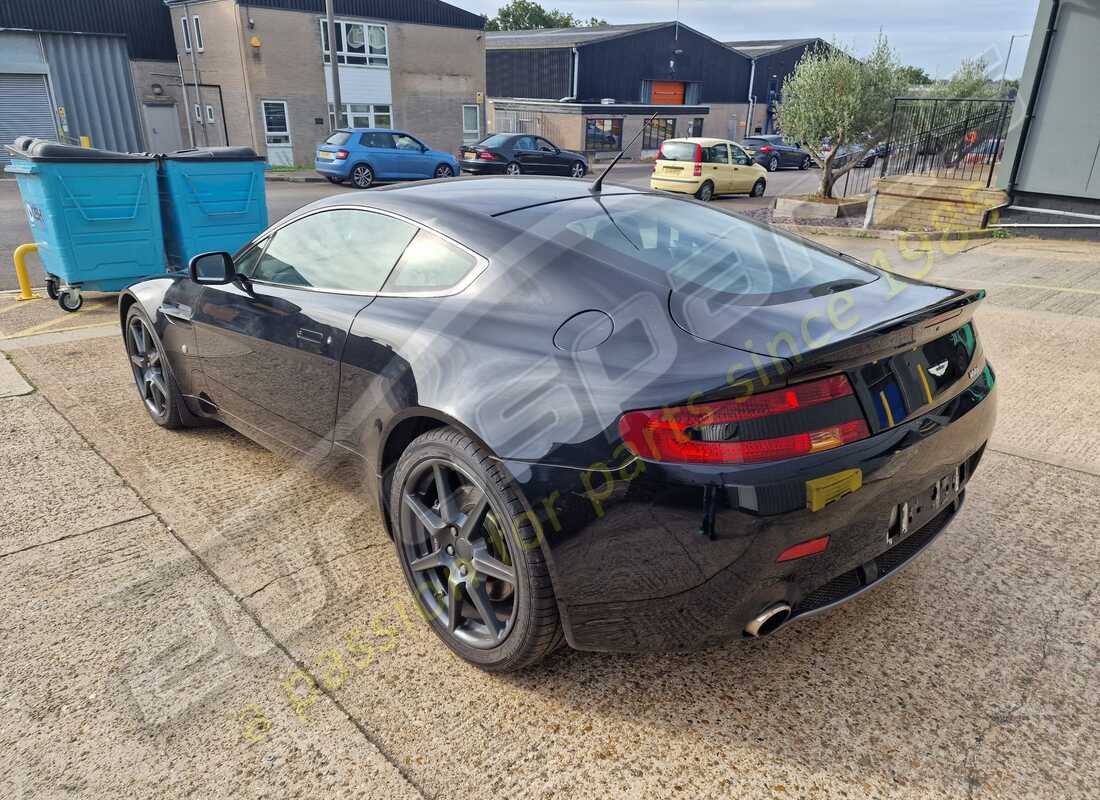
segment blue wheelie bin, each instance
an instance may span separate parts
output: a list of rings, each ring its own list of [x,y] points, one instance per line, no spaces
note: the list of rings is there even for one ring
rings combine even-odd
[[[212,251],[234,252],[267,227],[267,211],[264,178],[265,161],[249,147],[210,147],[178,151],[158,157],[161,206],[168,263],[172,268],[185,269],[194,255]]]
[[[157,188],[157,167],[155,157],[93,149],[22,137],[9,149],[12,159],[4,171],[16,177],[28,219],[47,277],[47,290],[65,311],[76,311],[82,304],[81,290],[113,292],[121,290],[140,279],[165,270],[163,238]]]

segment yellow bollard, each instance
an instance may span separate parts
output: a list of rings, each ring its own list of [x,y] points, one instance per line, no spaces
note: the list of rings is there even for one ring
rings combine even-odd
[[[34,294],[31,289],[25,263],[25,257],[28,253],[37,252],[39,246],[35,243],[26,243],[18,246],[14,251],[13,256],[16,274],[20,288],[20,295],[17,300],[22,301],[40,299],[40,295]]]

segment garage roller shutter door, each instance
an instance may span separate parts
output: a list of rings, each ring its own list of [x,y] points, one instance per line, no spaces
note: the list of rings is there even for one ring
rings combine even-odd
[[[35,74],[0,74],[0,166],[9,162],[8,151],[2,146],[10,144],[18,137],[26,135],[56,140],[57,132],[45,75]]]

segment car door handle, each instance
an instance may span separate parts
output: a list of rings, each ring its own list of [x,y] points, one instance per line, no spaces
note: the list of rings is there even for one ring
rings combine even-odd
[[[297,332],[297,338],[306,341],[317,344],[321,344],[324,340],[324,336],[322,332],[299,328]]]
[[[159,311],[165,316],[171,320],[175,320],[188,323],[192,321],[193,311],[191,307],[184,305],[167,303],[159,305]]]

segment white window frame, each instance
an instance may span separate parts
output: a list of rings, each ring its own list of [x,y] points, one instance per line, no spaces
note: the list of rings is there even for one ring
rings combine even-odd
[[[340,127],[365,127],[391,130],[394,126],[392,104],[386,103],[342,103],[343,108],[342,117],[343,125],[337,125],[335,117],[334,104],[330,101],[327,105],[330,129],[334,130]],[[389,116],[389,124],[384,126],[377,123],[378,116],[384,114]],[[368,120],[368,125],[358,125],[351,121],[353,117],[361,118],[366,116]],[[351,111],[351,106],[367,107],[368,110]]]
[[[196,51],[200,53],[204,52],[204,42],[202,33],[200,20],[198,15],[193,15],[193,28],[194,44]]]
[[[206,118],[208,123],[215,123],[216,121],[215,108],[210,104],[206,104]]]
[[[193,107],[194,112],[195,120],[199,125],[204,124],[203,118],[202,111],[200,104],[196,103]]]
[[[187,16],[182,16],[180,20],[183,36],[184,52],[189,53],[191,52],[191,34],[189,21]]]
[[[337,63],[342,66],[357,67],[365,67],[379,69],[388,69],[390,65],[389,56],[388,28],[385,24],[361,21],[334,20],[334,24],[340,28],[339,37],[343,44],[344,49],[337,51]],[[353,52],[346,49],[348,27],[359,27],[363,28],[364,46],[364,53]],[[370,50],[370,28],[376,28],[382,31],[385,43],[385,55],[371,55]],[[328,65],[330,56],[330,48],[326,46],[328,31],[326,19],[320,17],[322,62]],[[366,58],[366,63],[361,64],[349,63],[349,58]]]
[[[480,140],[481,124],[481,110],[479,104],[463,104],[462,109],[462,120],[463,144],[470,144],[475,143]],[[466,109],[474,108],[476,119],[476,129],[466,129]]]
[[[289,125],[289,109],[286,101],[279,99],[261,99],[261,116],[263,120],[266,146],[292,146],[292,137]],[[284,119],[286,123],[286,127],[285,131],[279,131],[271,132],[268,128],[267,117],[265,107],[268,103],[282,105],[284,112]],[[280,137],[286,137],[287,142],[278,142],[272,143],[270,139],[272,135]]]

